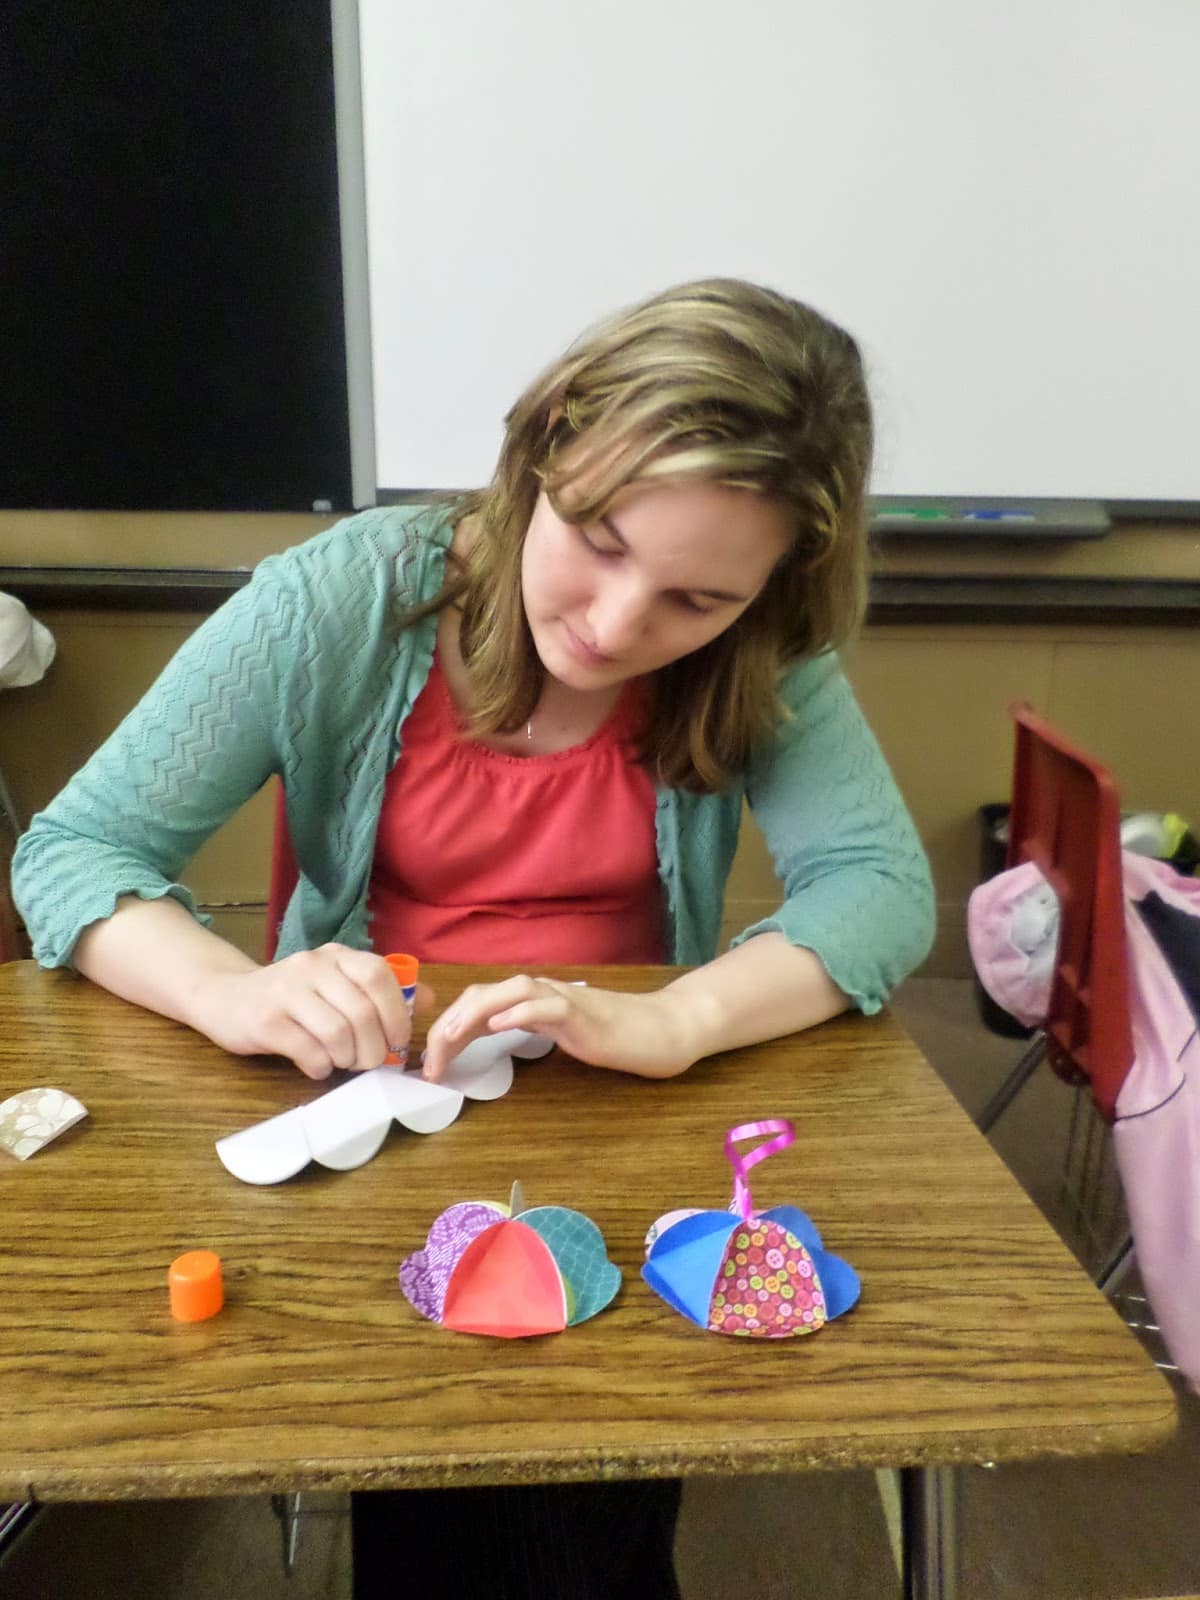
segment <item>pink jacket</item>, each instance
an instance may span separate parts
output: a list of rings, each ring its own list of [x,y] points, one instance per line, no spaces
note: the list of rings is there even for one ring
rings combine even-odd
[[[1126,851],[1122,855],[1134,1057],[1117,1099],[1114,1142],[1143,1284],[1168,1350],[1195,1391],[1200,1392],[1200,1034],[1191,1007],[1170,963],[1144,921],[1138,905],[1150,894],[1200,924],[1200,880],[1180,876],[1167,865]],[[1028,1025],[1040,1024],[1047,1011],[1057,935],[1057,899],[1035,864],[1025,862],[978,887],[970,899],[967,934],[979,979],[995,1001]]]

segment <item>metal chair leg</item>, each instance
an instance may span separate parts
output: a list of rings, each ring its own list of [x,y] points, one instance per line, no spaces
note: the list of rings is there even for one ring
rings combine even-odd
[[[279,1521],[282,1541],[282,1556],[284,1572],[289,1577],[293,1574],[298,1546],[301,1494],[272,1494],[271,1499],[272,1509]]]
[[[28,1528],[36,1517],[40,1507],[32,1502],[20,1502],[0,1508],[0,1556],[16,1542],[22,1532]]]
[[[958,1600],[961,1556],[957,1511],[958,1469],[951,1467],[910,1468],[900,1470],[901,1518],[903,1562],[902,1589],[904,1600]]]
[[[1134,1263],[1134,1243],[1132,1235],[1127,1235],[1121,1242],[1114,1254],[1095,1278],[1095,1282],[1105,1296],[1110,1298],[1116,1293]]]
[[[1007,1077],[990,1099],[976,1119],[976,1126],[985,1134],[989,1132],[999,1118],[1042,1064],[1046,1056],[1047,1046],[1045,1035],[1037,1034]]]

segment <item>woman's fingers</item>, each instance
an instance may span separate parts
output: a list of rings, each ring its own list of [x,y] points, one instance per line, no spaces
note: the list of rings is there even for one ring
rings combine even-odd
[[[291,957],[273,967],[222,978],[209,1002],[214,1022],[209,1035],[229,1048],[244,1053],[270,1052],[287,1056],[310,1078],[326,1078],[333,1069],[365,1070],[379,1065],[391,1051],[409,1043],[411,1023],[402,992],[382,958],[335,945]],[[498,983],[469,986],[429,1028],[423,1071],[428,1081],[438,1082],[451,1062],[473,1041],[513,1028],[543,1035],[583,1062],[655,1078],[686,1070],[695,1056],[662,994],[631,995],[521,974]],[[416,1004],[423,1012],[432,1008],[433,994],[420,985]]]
[[[338,945],[327,945],[315,951],[303,952],[271,966],[235,976],[217,1002],[222,1015],[214,1018],[213,1038],[242,1053],[272,1053],[287,1056],[309,1077],[324,1078],[334,1069],[364,1070],[380,1065],[391,1050],[405,1047],[410,1037],[411,1021],[402,991],[382,958]]]
[[[439,1037],[464,1043],[484,1032],[491,1017],[507,1007],[529,999],[536,993],[539,981],[522,974],[494,984],[468,986],[433,1025],[430,1031]]]
[[[568,1015],[570,986],[522,974],[495,984],[469,986],[431,1026],[427,1038],[423,1074],[429,1081],[438,1081],[456,1055],[475,1039],[496,1031],[514,1027],[555,1036],[555,1027]]]
[[[329,1077],[333,1069],[333,1064],[324,1045],[292,1018],[280,1018],[276,1026],[273,1039],[263,1046],[262,1052],[282,1056],[292,1061],[306,1077],[316,1080],[323,1080]]]
[[[436,1008],[436,995],[432,987],[426,984],[418,982],[416,989],[415,1004],[414,1009],[416,1015],[421,1016],[431,1015]]]
[[[324,1046],[333,1067],[348,1070],[380,1065],[387,1053],[387,1045],[377,1013],[366,995],[341,974],[327,973],[320,976],[317,987],[297,989],[290,995],[289,1016]]]
[[[262,971],[228,980],[240,990],[237,1005],[227,1004],[223,1014],[227,1025],[213,1032],[218,1041],[243,1052],[270,1051],[289,1056],[309,1077],[322,1078],[335,1067],[361,1070],[379,1065],[391,1048],[408,1043],[410,1022],[400,989],[380,958],[331,946],[284,961],[271,971],[269,996],[260,985],[268,975]],[[453,1060],[473,1041],[511,1029],[541,1034],[584,1063],[650,1077],[669,1077],[686,1070],[696,1058],[694,1044],[664,992],[631,995],[521,973],[500,983],[470,986],[429,1026],[423,1068],[425,1079],[437,1083]],[[253,1031],[240,1028],[248,985],[258,1004]],[[432,993],[422,985],[416,1003],[422,1011],[432,1006]],[[230,1043],[234,1035],[252,1042]]]
[[[346,991],[337,983],[339,1002],[355,1030],[358,1045],[356,1065],[360,1068],[379,1064],[390,1050],[407,1045],[411,1032],[411,1017],[400,985],[383,959],[367,952],[354,951],[342,946],[331,946],[338,975],[350,984],[354,992]],[[426,986],[418,985],[416,1006],[432,1002],[432,994]],[[381,1041],[383,1051],[372,1060]],[[320,991],[329,999],[328,989]]]
[[[560,994],[549,993],[528,999],[491,1016],[488,1023],[488,1031],[495,1032],[514,1029],[550,1035],[569,1020],[571,1013],[571,1001]]]

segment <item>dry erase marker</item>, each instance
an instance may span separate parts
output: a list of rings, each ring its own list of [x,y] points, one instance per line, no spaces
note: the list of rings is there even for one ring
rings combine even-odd
[[[881,522],[898,522],[903,523],[944,521],[951,519],[952,513],[944,508],[928,507],[884,510],[878,513],[877,520]]]
[[[410,1019],[414,1012],[419,965],[418,959],[409,954],[393,953],[384,957],[396,980],[401,986]],[[408,1053],[405,1047],[398,1050],[391,1050],[385,1058],[384,1065],[406,1066]]]
[[[882,509],[875,514],[874,520],[881,526],[911,530],[927,527],[948,531],[981,525],[1006,529],[1016,526],[1025,527],[1038,524],[1038,517],[1033,511],[1023,508],[990,506],[930,507],[897,507]]]

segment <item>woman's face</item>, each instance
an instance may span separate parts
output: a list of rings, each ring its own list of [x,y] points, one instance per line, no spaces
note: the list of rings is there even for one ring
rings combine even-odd
[[[560,519],[543,493],[536,503],[523,550],[521,595],[539,659],[551,677],[568,687],[591,692],[652,672],[696,650],[728,628],[755,599],[790,542],[785,520],[777,508],[759,495],[701,482],[640,489],[622,498],[599,521],[576,524]]]

